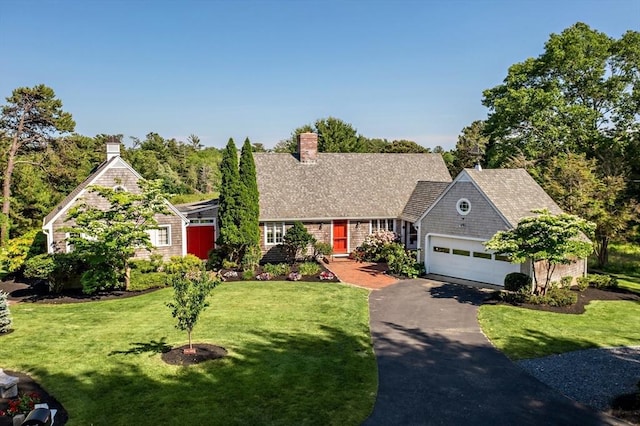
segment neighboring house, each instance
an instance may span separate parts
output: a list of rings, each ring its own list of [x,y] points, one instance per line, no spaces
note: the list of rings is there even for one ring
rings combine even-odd
[[[67,252],[73,249],[66,243],[68,235],[60,229],[71,224],[67,219],[67,215],[70,208],[81,201],[94,205],[103,205],[107,208],[107,202],[98,195],[90,191],[90,185],[96,185],[117,188],[135,193],[139,193],[138,181],[142,178],[131,166],[120,157],[120,143],[107,143],[107,159],[92,172],[88,178],[77,187],[64,199],[44,218],[42,230],[47,236],[47,244],[49,253],[58,252]],[[187,254],[187,225],[190,220],[174,206],[167,202],[171,215],[157,215],[158,228],[150,231],[151,241],[155,248],[154,252],[162,255],[167,261],[171,256]],[[151,253],[141,249],[136,255],[137,258],[147,258]]]
[[[494,254],[484,248],[483,242],[487,241],[498,231],[515,228],[522,218],[533,215],[532,210],[545,208],[555,214],[563,212],[557,205],[524,169],[485,169],[464,169],[456,178],[418,218],[419,236],[418,240],[427,272],[488,283],[502,285],[505,275],[512,272],[522,272],[532,276],[531,263],[511,264],[508,258]],[[586,259],[581,259],[569,265],[558,265],[551,280],[558,280],[563,276],[582,276],[586,271]],[[536,273],[540,271],[541,265],[536,265]]]
[[[334,255],[347,255],[362,243],[367,235],[379,229],[394,231],[408,247],[417,247],[417,231],[404,213],[415,211],[410,204],[423,202],[413,195],[417,189],[429,184],[422,181],[434,182],[439,187],[445,187],[452,179],[440,154],[317,153],[317,133],[302,133],[298,143],[298,154],[276,153],[254,153],[258,188],[260,196],[260,212],[261,248],[264,254],[263,261],[277,261],[283,259],[283,254],[279,246],[286,231],[295,221],[301,221],[312,235],[319,241],[332,244]]]

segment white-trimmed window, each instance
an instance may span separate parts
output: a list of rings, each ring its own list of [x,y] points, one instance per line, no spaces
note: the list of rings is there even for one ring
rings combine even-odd
[[[162,247],[171,245],[171,229],[170,225],[163,225],[155,229],[149,230],[150,240],[152,245],[156,247]]]
[[[271,245],[280,244],[283,242],[283,238],[285,231],[285,224],[282,222],[264,222],[265,245]]]
[[[381,230],[391,231],[393,232],[395,231],[394,227],[395,219],[374,219],[370,221],[370,232],[372,233]]]
[[[457,212],[461,215],[466,215],[470,212],[471,208],[471,205],[468,199],[464,198],[461,199],[457,201],[456,208]]]

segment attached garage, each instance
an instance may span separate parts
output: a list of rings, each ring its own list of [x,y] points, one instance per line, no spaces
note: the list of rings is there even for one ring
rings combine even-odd
[[[520,272],[520,265],[511,263],[505,258],[486,251],[480,239],[468,239],[451,236],[443,236],[427,235],[425,243],[426,250],[424,259],[427,272],[435,274],[465,279],[499,285],[503,285],[505,275],[514,272]]]

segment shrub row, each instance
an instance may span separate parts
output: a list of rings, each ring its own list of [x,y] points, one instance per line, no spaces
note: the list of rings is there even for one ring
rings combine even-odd
[[[608,275],[594,274],[587,274],[586,276],[577,278],[578,286],[581,289],[586,289],[588,286],[601,289],[608,288],[618,288],[618,283],[616,278]]]

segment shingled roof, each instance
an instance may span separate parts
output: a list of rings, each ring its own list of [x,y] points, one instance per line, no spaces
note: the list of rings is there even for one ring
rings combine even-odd
[[[487,169],[483,170],[465,169],[464,171],[489,200],[512,227],[516,226],[521,219],[532,215],[531,210],[547,208],[552,214],[559,214],[563,212],[553,200],[524,169]]]
[[[415,187],[400,217],[403,220],[415,223],[420,217],[433,203],[448,186],[450,182],[419,181]]]
[[[322,220],[338,218],[399,218],[419,181],[451,182],[451,177],[440,154],[385,154],[351,153],[319,153],[312,164],[301,163],[297,155],[274,153],[254,153],[260,197],[260,220]]]

